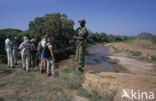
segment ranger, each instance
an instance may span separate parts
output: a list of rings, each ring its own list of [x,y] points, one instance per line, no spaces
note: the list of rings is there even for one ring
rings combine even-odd
[[[81,72],[84,72],[85,58],[85,52],[87,41],[86,43],[87,39],[88,33],[86,26],[85,28],[86,21],[83,19],[82,19],[78,21],[80,24],[80,28],[79,26],[76,30],[77,34],[77,36],[72,37],[76,39],[77,39],[76,44],[76,69]]]

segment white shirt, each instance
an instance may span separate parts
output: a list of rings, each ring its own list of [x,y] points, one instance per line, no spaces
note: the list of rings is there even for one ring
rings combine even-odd
[[[13,44],[11,40],[7,38],[5,41],[5,50],[8,51],[12,50],[12,46]]]

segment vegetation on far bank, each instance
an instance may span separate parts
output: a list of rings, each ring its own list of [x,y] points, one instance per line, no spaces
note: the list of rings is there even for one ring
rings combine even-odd
[[[75,44],[76,40],[73,39],[72,36],[76,35],[76,31],[74,29],[74,24],[73,20],[69,19],[66,14],[54,13],[51,14],[47,14],[41,17],[37,17],[32,21],[29,24],[29,29],[25,31],[24,31],[17,29],[1,29],[0,32],[0,43],[1,41],[0,50],[0,63],[6,63],[5,59],[6,57],[5,58],[4,42],[8,34],[11,34],[13,37],[16,36],[18,37],[18,42],[19,44],[22,42],[23,36],[33,37],[37,38],[36,46],[40,40],[43,35],[47,34],[54,39],[53,42],[55,53],[56,60],[60,60],[68,58],[70,55],[75,54]],[[140,35],[134,36],[127,36],[113,35],[105,33],[104,32],[100,33],[96,32],[96,33],[89,31],[89,34],[87,39],[88,45],[91,45],[97,43],[107,43],[127,41],[132,42],[128,40],[142,39],[151,40],[154,42],[155,42],[156,38],[153,34],[145,32],[138,34]],[[132,54],[136,55],[133,51]],[[116,49],[116,52],[120,51]]]

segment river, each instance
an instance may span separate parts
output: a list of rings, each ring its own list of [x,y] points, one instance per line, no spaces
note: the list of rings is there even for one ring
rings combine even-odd
[[[86,63],[85,61],[86,65],[86,67],[89,71],[90,70],[98,72],[114,72],[115,70],[114,71],[114,66],[110,63],[103,57],[105,57],[109,56],[109,52],[108,49],[101,44],[98,44],[94,45],[90,47],[87,48],[87,50],[89,54],[90,55],[86,55]]]

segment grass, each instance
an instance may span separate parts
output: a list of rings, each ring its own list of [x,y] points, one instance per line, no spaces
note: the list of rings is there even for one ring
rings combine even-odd
[[[111,47],[115,50],[114,53],[118,53],[122,51],[120,50],[114,46]]]
[[[134,40],[126,40],[124,41],[123,42],[130,44],[134,43]]]
[[[0,55],[0,64],[8,63],[7,62],[7,56],[5,55]]]
[[[141,56],[142,54],[142,52],[138,51],[130,51],[130,54],[133,56]]]
[[[12,72],[8,74],[4,73],[0,75],[0,90],[1,92],[6,91],[10,91],[14,93],[10,93],[4,92],[5,93],[3,96],[4,100],[7,101],[27,101],[25,100],[34,101],[73,101],[73,96],[69,93],[71,92],[66,92],[63,86],[57,84],[52,81],[49,81],[51,77],[47,77],[46,75],[31,71],[32,72],[25,72],[21,67],[17,67],[12,70],[9,71],[13,71]],[[8,66],[0,64],[1,69],[0,70],[5,72]],[[6,67],[6,69],[3,69],[3,67]]]
[[[114,93],[115,91],[104,92],[102,95],[97,93],[98,92],[88,92],[84,87],[83,89],[82,84],[84,79],[83,78],[84,75],[82,73],[78,72],[71,68],[64,68],[60,69],[59,74],[59,76],[55,78],[47,77],[46,75],[31,71],[32,72],[26,72],[20,67],[16,67],[10,74],[0,75],[0,91],[9,91],[9,90],[14,93],[5,93],[3,97],[4,97],[6,101],[23,101],[27,100],[32,101],[73,101],[74,96],[76,96],[71,92],[75,91],[74,92],[76,91],[79,96],[82,96],[89,99],[89,101],[111,101],[112,98],[113,100]],[[6,65],[2,65],[2,63],[0,66],[2,71],[3,71],[3,67],[6,67]],[[3,75],[3,79],[2,77]]]
[[[93,92],[93,94],[91,100],[92,101],[113,101],[114,99],[115,94],[116,96],[116,90],[115,89],[111,89],[113,90],[106,91],[101,95],[96,92],[97,91]]]
[[[55,83],[60,86],[63,86],[64,88],[73,89],[77,89],[81,87],[82,80],[81,73],[72,69],[73,68],[64,68],[60,73],[60,75],[55,79]]]
[[[113,101],[114,97],[116,94],[116,90],[113,89],[109,91],[104,92],[102,95],[98,93],[95,91],[91,93],[89,93],[86,89],[82,88],[79,88],[78,91],[79,95],[83,96],[90,99],[90,101]]]
[[[153,71],[156,72],[156,64],[154,64],[153,67]]]
[[[81,96],[83,96],[87,98],[90,98],[92,95],[85,89],[81,87],[78,89],[78,94]]]

